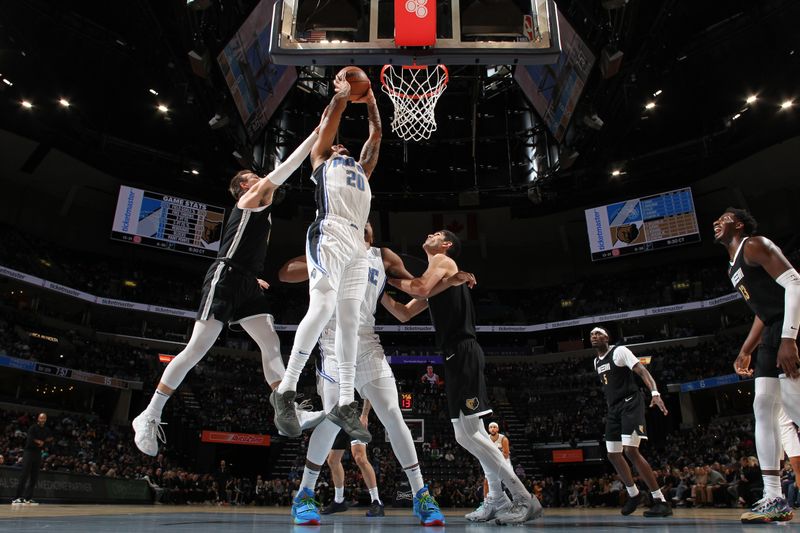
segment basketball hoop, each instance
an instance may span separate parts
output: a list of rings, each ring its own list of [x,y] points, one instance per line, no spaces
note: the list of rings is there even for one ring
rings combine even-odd
[[[418,141],[429,138],[437,128],[434,111],[437,101],[445,89],[448,81],[448,68],[440,64],[433,66],[418,65],[406,66],[384,65],[381,71],[381,80],[382,90],[391,98],[395,111],[391,124],[392,131],[406,141]]]

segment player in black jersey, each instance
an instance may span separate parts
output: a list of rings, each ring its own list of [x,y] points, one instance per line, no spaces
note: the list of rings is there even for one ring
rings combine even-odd
[[[436,294],[441,281],[458,273],[458,267],[454,259],[460,252],[460,241],[451,231],[441,230],[428,236],[423,247],[428,259],[428,267],[421,277],[408,280],[391,279],[387,282],[417,299],[427,299],[435,332],[436,345],[445,355],[445,385],[449,411],[457,442],[479,460],[489,485],[489,493],[480,509],[466,517],[472,521],[487,521],[493,518],[500,524],[522,523],[542,515],[542,507],[538,500],[528,492],[488,435],[480,417],[492,412],[487,396],[484,373],[484,354],[476,339],[475,312],[468,286],[461,285],[448,288]],[[514,497],[510,503],[501,487],[502,481]]]
[[[285,371],[279,348],[279,340],[274,328],[263,291],[270,286],[258,277],[263,269],[271,227],[271,207],[274,192],[305,160],[318,136],[316,129],[288,158],[266,177],[261,177],[250,171],[241,171],[232,178],[229,189],[236,202],[224,227],[218,256],[207,272],[203,286],[201,303],[190,339],[186,346],[167,366],[147,407],[132,423],[135,433],[135,445],[145,454],[155,456],[158,452],[158,440],[165,441],[161,423],[161,413],[166,402],[188,373],[205,355],[212,346],[226,323],[239,324],[255,341],[261,352],[265,378],[272,390],[278,386]],[[308,427],[321,420],[325,414],[321,412],[311,417],[304,413]]]
[[[629,515],[635,511],[643,496],[635,485],[631,469],[625,457],[631,462],[645,482],[653,497],[654,505],[643,513],[647,517],[660,517],[673,515],[671,506],[666,502],[651,467],[639,450],[640,440],[646,440],[645,402],[635,378],[637,374],[652,393],[650,407],[658,407],[664,415],[668,413],[652,376],[629,349],[623,346],[609,346],[609,334],[604,328],[596,327],[590,333],[591,343],[597,354],[594,360],[594,367],[602,384],[608,407],[605,435],[608,457],[627,489],[629,497],[621,511],[623,515]]]
[[[745,210],[729,208],[713,223],[715,241],[726,247],[729,255],[729,278],[756,316],[752,326],[734,363],[735,373],[745,377],[755,376],[754,414],[756,447],[764,481],[764,498],[755,504],[751,512],[742,515],[742,522],[753,523],[792,520],[792,513],[782,494],[779,474],[782,451],[779,417],[782,406],[789,417],[796,423],[800,423],[800,362],[796,340],[800,317],[800,277],[775,244],[763,236],[753,236],[758,225],[755,219]],[[754,372],[750,367],[752,352],[759,345]]]

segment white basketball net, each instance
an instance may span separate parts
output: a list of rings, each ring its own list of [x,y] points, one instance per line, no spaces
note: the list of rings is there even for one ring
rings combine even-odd
[[[446,87],[448,80],[448,70],[444,65],[426,66],[403,66],[385,65],[381,72],[382,89],[392,100],[395,112],[391,122],[392,131],[406,141],[418,141],[429,138],[437,128],[434,111],[436,103]]]

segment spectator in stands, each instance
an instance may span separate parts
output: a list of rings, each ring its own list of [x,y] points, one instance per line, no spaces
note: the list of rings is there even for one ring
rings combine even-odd
[[[11,504],[18,505],[24,504],[31,505],[37,504],[32,498],[33,491],[36,485],[38,475],[42,460],[42,452],[46,443],[52,442],[53,438],[49,429],[45,427],[47,420],[47,414],[41,413],[37,416],[37,421],[28,428],[26,443],[24,450],[22,462],[22,471],[19,478],[15,499]]]

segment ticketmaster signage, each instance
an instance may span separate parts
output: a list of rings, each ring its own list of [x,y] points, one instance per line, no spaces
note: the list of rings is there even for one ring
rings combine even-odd
[[[142,390],[142,382],[125,380],[92,373],[29,360],[21,359],[5,355],[0,355],[0,367],[10,368],[30,372],[49,375],[61,378],[110,387],[122,389],[131,389]]]
[[[742,297],[738,291],[720,297],[702,301],[593,316],[579,318],[563,321],[529,325],[507,325],[477,326],[477,331],[485,333],[509,333],[514,332],[525,333],[604,323],[642,317],[672,314],[718,307]],[[0,275],[42,287],[93,303],[113,307],[188,318],[193,318],[197,315],[196,311],[182,310],[167,307],[117,300],[96,296],[11,269],[0,265]],[[433,325],[375,325],[376,332],[434,332]],[[276,331],[296,331],[298,325],[275,324]]]
[[[37,484],[33,492],[33,499],[41,501],[56,501],[68,503],[104,503],[127,504],[148,504],[153,502],[147,482],[143,480],[128,480],[68,473],[43,471],[39,473]],[[15,498],[19,475],[22,469],[4,466],[0,468],[0,497],[9,500]]]

